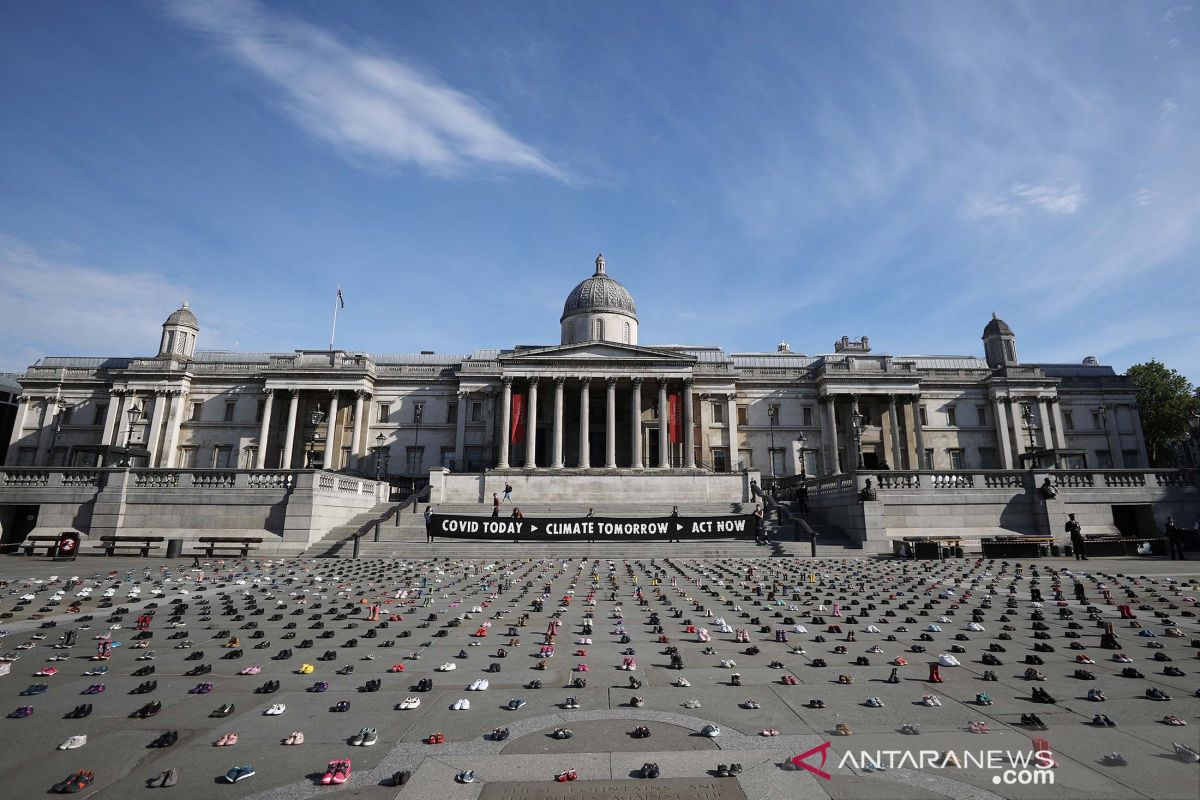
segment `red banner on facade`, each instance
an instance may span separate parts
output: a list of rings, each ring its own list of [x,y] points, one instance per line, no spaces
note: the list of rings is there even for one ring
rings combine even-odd
[[[669,402],[669,411],[668,426],[669,440],[671,444],[678,444],[682,442],[682,426],[680,416],[681,397],[677,394],[670,394],[668,398]]]
[[[521,442],[525,437],[525,415],[524,411],[525,399],[524,395],[518,394],[512,395],[512,412],[510,442],[515,443]]]

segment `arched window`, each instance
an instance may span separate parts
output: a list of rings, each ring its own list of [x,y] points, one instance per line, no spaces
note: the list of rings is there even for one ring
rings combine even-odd
[[[604,339],[604,321],[601,317],[595,320],[595,332],[594,339],[599,340]]]
[[[568,343],[575,343],[575,323],[573,320],[568,323]]]
[[[1012,343],[1006,340],[1004,343],[1004,349],[1007,361],[1015,361],[1015,357],[1013,351]]]
[[[161,351],[165,353],[170,353],[174,351],[174,346],[176,335],[175,331],[169,331],[164,334],[165,340]]]
[[[629,322],[624,322],[623,326],[623,339],[624,343],[629,344],[631,341],[631,326]]]

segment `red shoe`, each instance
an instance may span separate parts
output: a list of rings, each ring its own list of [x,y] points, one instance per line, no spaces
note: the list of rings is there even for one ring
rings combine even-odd
[[[329,761],[326,771],[319,782],[323,785],[330,785],[333,783],[334,775],[340,764],[340,760]]]
[[[337,785],[344,784],[348,778],[351,772],[351,759],[344,759],[336,763],[336,768],[333,774],[332,779],[333,784]]]
[[[401,672],[405,670],[405,665],[401,663],[398,663],[391,666],[388,671],[391,673],[396,673]]]
[[[930,672],[928,681],[931,682],[941,683],[943,680],[940,674],[940,666],[936,663],[930,663]]]

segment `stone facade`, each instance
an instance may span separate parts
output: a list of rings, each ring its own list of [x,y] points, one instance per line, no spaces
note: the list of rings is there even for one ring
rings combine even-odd
[[[476,350],[469,354],[380,355],[356,352],[227,353],[196,350],[201,324],[187,305],[169,315],[155,356],[98,358],[46,357],[25,371],[5,463],[11,466],[110,466],[128,449],[134,467],[204,469],[324,469],[414,478],[442,466],[457,472],[509,470],[729,472],[752,468],[766,477],[833,475],[861,469],[987,470],[1020,468],[1028,463],[1077,469],[1144,468],[1148,463],[1132,384],[1092,358],[1080,364],[1028,364],[1017,361],[1016,335],[1001,319],[989,320],[983,336],[986,357],[873,353],[869,340],[842,337],[828,354],[801,355],[782,343],[775,352],[728,353],[716,346],[640,345],[633,299],[597,258],[595,273],[573,289],[563,309],[559,344]]]

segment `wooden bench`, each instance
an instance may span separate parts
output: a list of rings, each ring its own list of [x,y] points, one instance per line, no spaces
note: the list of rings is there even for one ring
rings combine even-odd
[[[45,548],[47,557],[55,555],[57,549],[58,535],[30,535],[19,545],[24,549],[26,557],[35,555],[35,550],[40,546]]]
[[[981,544],[984,555],[990,557],[1015,558],[1034,558],[1053,553],[1052,549],[1055,545],[1055,541],[1052,537],[1014,535],[1014,536],[991,537],[982,539]]]
[[[122,536],[109,535],[98,537],[106,556],[113,556],[118,548],[129,548],[139,551],[142,557],[149,557],[151,548],[157,547],[159,543],[163,542],[165,537],[161,536]]]
[[[908,544],[908,558],[921,559],[940,559],[943,548],[949,549],[953,553],[962,546],[962,540],[960,536],[945,535],[943,536],[928,536],[906,537],[893,541],[894,556],[902,557],[903,549],[902,544]]]
[[[248,556],[253,546],[262,542],[262,537],[198,537],[197,541],[201,543],[199,550],[207,557],[212,557],[217,550],[231,550],[236,551],[243,557]]]

